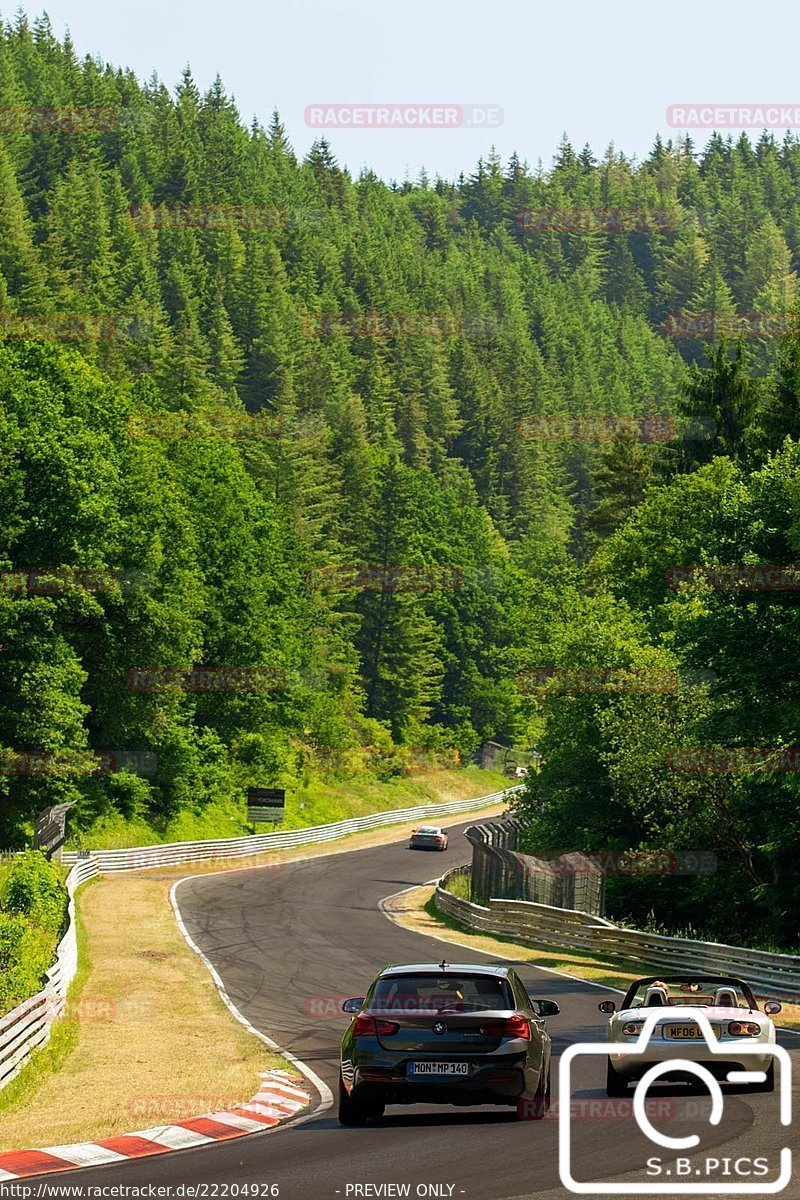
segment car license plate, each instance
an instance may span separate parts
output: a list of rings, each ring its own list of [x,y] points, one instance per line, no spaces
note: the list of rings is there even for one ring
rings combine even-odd
[[[436,1076],[465,1076],[470,1074],[470,1064],[466,1062],[441,1062],[429,1061],[425,1062],[413,1061],[408,1063],[407,1072],[407,1077]]]
[[[670,1039],[679,1040],[704,1040],[703,1032],[698,1025],[671,1025],[666,1027],[666,1037]],[[721,1030],[719,1025],[712,1025],[712,1030],[716,1038],[720,1036]]]

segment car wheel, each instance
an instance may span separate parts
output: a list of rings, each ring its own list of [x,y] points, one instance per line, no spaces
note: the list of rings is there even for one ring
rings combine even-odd
[[[347,1093],[341,1073],[339,1079],[338,1106],[338,1119],[341,1126],[354,1127],[359,1127],[364,1125],[371,1114],[365,1105],[360,1103]]]
[[[548,1111],[549,1105],[550,1077],[548,1072],[547,1080],[540,1076],[536,1091],[531,1100],[521,1096],[517,1102],[516,1111],[518,1120],[542,1120]]]
[[[752,1092],[774,1092],[775,1082],[774,1059],[766,1072],[766,1079],[762,1082],[756,1083],[751,1085]]]
[[[628,1082],[615,1071],[609,1060],[607,1066],[606,1089],[606,1093],[608,1097],[618,1097],[627,1095],[628,1091]]]

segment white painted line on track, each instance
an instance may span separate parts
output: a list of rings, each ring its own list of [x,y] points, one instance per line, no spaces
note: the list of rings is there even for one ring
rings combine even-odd
[[[280,1054],[295,1066],[301,1074],[305,1076],[317,1091],[320,1097],[320,1104],[314,1111],[291,1119],[277,1128],[282,1129],[294,1126],[322,1115],[333,1107],[333,1095],[327,1084],[306,1064],[255,1027],[234,1004],[227,992],[223,980],[213,965],[188,932],[178,905],[177,894],[179,887],[188,881],[219,875],[224,877],[227,872],[209,872],[204,874],[186,876],[175,882],[170,889],[169,897],[177,923],[187,943],[205,965],[212,977],[223,1001],[235,1018],[250,1032],[276,1053]],[[252,869],[271,869],[268,867]]]

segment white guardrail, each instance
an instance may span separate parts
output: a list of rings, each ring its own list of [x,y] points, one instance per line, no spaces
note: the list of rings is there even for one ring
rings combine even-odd
[[[44,1045],[50,1039],[53,1023],[64,1013],[68,989],[76,973],[78,957],[74,895],[80,885],[99,874],[98,864],[90,859],[73,866],[66,880],[69,897],[67,930],[57,949],[56,962],[45,977],[45,988],[0,1019],[0,1089],[10,1082],[29,1059],[33,1051]]]
[[[50,1038],[54,1022],[64,1014],[68,991],[77,971],[78,957],[75,921],[75,892],[84,882],[101,874],[193,862],[245,857],[271,850],[334,840],[351,833],[433,816],[455,815],[502,803],[507,794],[519,789],[511,788],[479,798],[421,805],[413,808],[387,811],[316,827],[237,838],[156,845],[131,849],[62,853],[61,861],[71,867],[66,881],[69,897],[67,930],[57,949],[56,963],[47,974],[44,989],[0,1019],[0,1090],[8,1084],[26,1064],[34,1051],[44,1046]]]
[[[453,815],[501,803],[506,796],[520,789],[521,784],[483,797],[439,803],[429,803],[411,808],[385,811],[325,825],[228,839],[174,843],[120,850],[101,850],[89,852],[102,873],[124,870],[137,870],[196,861],[244,857],[269,851],[338,839],[349,834],[427,817]],[[79,861],[79,851],[62,853],[62,862],[70,865]]]
[[[443,875],[436,888],[436,908],[473,929],[510,938],[523,944],[546,948],[575,949],[594,953],[623,968],[632,967],[641,975],[645,966],[658,971],[667,970],[725,974],[743,978],[760,994],[800,1003],[800,957],[722,944],[675,938],[616,926],[604,919],[578,910],[563,909],[532,902],[490,898],[487,905],[476,904],[451,893],[446,885],[456,877],[469,878],[470,867],[458,867]]]

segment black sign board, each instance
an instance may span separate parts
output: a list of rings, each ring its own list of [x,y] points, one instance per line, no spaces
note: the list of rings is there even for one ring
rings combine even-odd
[[[249,788],[247,792],[247,819],[249,823],[266,822],[279,823],[284,818],[285,795],[285,789],[269,788]]]
[[[49,858],[61,848],[65,841],[65,823],[67,811],[73,806],[74,802],[53,806],[44,810],[39,815],[36,822],[33,847],[42,851]]]

